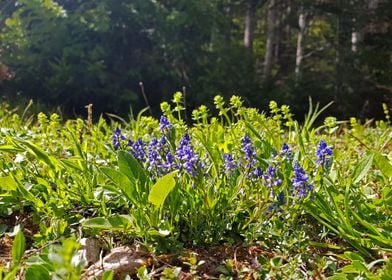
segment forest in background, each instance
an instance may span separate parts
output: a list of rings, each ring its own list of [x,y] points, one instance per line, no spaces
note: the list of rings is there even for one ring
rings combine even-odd
[[[108,112],[125,116],[131,106],[134,114],[146,106],[143,90],[154,113],[158,112],[160,103],[171,98],[175,91],[185,92],[187,112],[202,104],[211,105],[214,96],[219,94],[227,98],[234,94],[243,96],[248,105],[266,109],[270,100],[289,105],[297,116],[302,117],[307,110],[308,98],[323,104],[335,101],[328,113],[340,118],[354,116],[362,118],[383,118],[382,102],[392,109],[392,1],[384,0],[55,0],[0,0],[0,93],[7,100],[32,99],[52,107],[60,106],[67,115],[84,114],[86,105],[92,103],[95,113]]]

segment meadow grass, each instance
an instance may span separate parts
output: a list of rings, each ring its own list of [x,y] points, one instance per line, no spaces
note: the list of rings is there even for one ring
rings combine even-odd
[[[240,97],[234,96],[226,103],[221,96],[214,97],[215,115],[204,105],[192,111],[192,123],[186,123],[182,94],[175,93],[172,103],[161,103],[162,115],[157,118],[145,116],[144,112],[129,120],[100,118],[96,123],[82,119],[62,121],[57,114],[28,116],[26,112],[21,116],[3,106],[0,111],[0,238],[10,237],[14,240],[8,264],[0,268],[0,279],[80,279],[87,263],[71,261],[79,249],[81,237],[95,237],[106,242],[108,249],[126,244],[138,244],[155,257],[165,254],[183,254],[184,250],[194,250],[180,266],[174,262],[159,274],[155,266],[145,265],[139,268],[135,277],[142,279],[176,279],[181,271],[193,279],[203,278],[200,273],[208,260],[195,253],[203,248],[257,248],[269,254],[255,254],[251,262],[239,266],[235,256],[222,261],[214,272],[221,279],[392,279],[392,263],[390,259],[392,251],[392,131],[388,115],[385,121],[361,122],[353,117],[348,121],[339,121],[330,116],[322,123],[318,118],[328,107],[311,106],[303,124],[295,120],[288,106],[271,101],[267,114],[244,106]],[[112,279],[108,272],[105,279]]]

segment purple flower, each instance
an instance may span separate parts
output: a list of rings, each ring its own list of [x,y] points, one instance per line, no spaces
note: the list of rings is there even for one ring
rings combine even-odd
[[[154,172],[156,176],[157,175],[159,167],[162,163],[162,158],[160,154],[161,152],[162,147],[157,139],[158,138],[153,138],[148,145],[147,150],[147,160],[148,170]]]
[[[298,162],[295,162],[294,169],[294,176],[291,181],[292,181],[293,189],[294,194],[299,198],[302,198],[307,196],[313,189],[313,184],[308,183],[309,178],[304,169],[300,166]]]
[[[163,133],[167,131],[170,131],[172,128],[172,124],[171,124],[166,116],[161,116],[159,126],[160,131]]]
[[[190,138],[188,134],[185,134],[180,141],[180,145],[177,147],[176,151],[175,156],[181,164],[182,168],[184,168],[191,176],[195,176],[196,175],[198,170],[203,166],[199,159],[199,157],[193,150],[192,146],[190,142]]]
[[[285,157],[289,160],[291,160],[292,156],[292,151],[289,146],[285,143],[282,146],[282,147],[279,154],[282,156],[287,156]]]
[[[263,175],[262,177],[263,181],[262,184],[267,187],[270,188],[270,196],[273,197],[274,195],[274,187],[278,187],[282,184],[282,180],[277,176],[277,169],[275,168],[271,165],[269,165],[266,171]]]
[[[176,164],[175,158],[170,151],[168,151],[165,158],[165,162],[163,163],[163,167],[164,169],[166,174],[179,168],[177,162]]]
[[[126,139],[126,137],[121,133],[121,129],[117,128],[113,130],[113,135],[111,137],[112,141],[112,145],[113,145],[115,150],[119,150],[121,147],[121,141]]]
[[[326,142],[322,140],[320,140],[316,152],[317,159],[316,163],[326,168],[329,165],[330,161],[330,157],[332,156],[333,152],[331,147],[329,146],[327,146]]]
[[[261,168],[259,167],[257,167],[252,173],[252,174],[256,180],[257,179],[262,178],[263,172]]]
[[[178,164],[176,162],[175,158],[170,151],[169,146],[168,148],[166,137],[162,136],[158,142],[157,138],[153,138],[150,142],[148,146],[147,153],[147,158],[148,158],[147,162],[149,171],[153,172],[155,176],[161,176],[169,173],[179,168]]]
[[[145,150],[145,143],[139,137],[136,142],[132,142],[131,139],[128,143],[128,145],[130,148],[129,152],[131,153],[134,158],[142,162],[145,162],[146,155]]]
[[[234,159],[232,155],[228,154],[223,154],[224,163],[223,165],[225,173],[229,174],[233,172],[237,168],[237,164],[236,164]]]
[[[256,155],[253,144],[250,139],[246,134],[242,139],[242,151],[245,155],[244,154],[245,165],[246,163],[245,168],[248,169],[254,166],[255,166],[256,162],[256,158],[255,160]]]

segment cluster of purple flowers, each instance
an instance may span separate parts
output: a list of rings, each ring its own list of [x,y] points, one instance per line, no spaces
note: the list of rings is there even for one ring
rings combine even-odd
[[[317,159],[316,163],[320,165],[325,168],[329,167],[330,161],[330,159],[333,153],[332,148],[326,144],[327,143],[323,140],[320,140],[320,141],[317,147],[316,153]]]
[[[113,130],[113,135],[111,136],[112,142],[112,144],[115,150],[117,150],[121,148],[121,142],[124,140],[126,140],[126,138],[122,133],[120,128],[117,128]]]
[[[256,156],[255,149],[251,140],[246,134],[242,139],[242,151],[244,154],[244,158],[245,168],[248,169],[249,169],[255,166],[256,162]]]
[[[237,169],[237,165],[232,155],[230,154],[223,154],[223,161],[224,159],[223,167],[226,174],[230,174],[236,170]]]
[[[269,165],[266,171],[263,175],[262,177],[263,179],[262,184],[270,189],[270,196],[273,197],[275,193],[274,191],[274,187],[278,187],[282,184],[282,180],[277,176],[277,169],[275,168],[271,165]]]
[[[285,143],[282,146],[282,147],[279,154],[281,155],[279,156],[285,157],[289,160],[293,159],[292,158],[292,151],[289,146]]]
[[[196,176],[197,172],[204,166],[200,160],[199,155],[195,153],[192,146],[190,142],[190,138],[188,134],[185,134],[180,141],[180,143],[179,147],[177,147],[175,155],[176,159],[180,162],[180,166],[184,168],[191,176]]]
[[[150,142],[146,143],[139,139],[135,141],[129,140],[127,145],[130,153],[150,171],[155,176],[161,176],[176,170],[183,170],[193,177],[203,170],[205,163],[195,151],[191,143],[191,139],[189,134],[185,133],[175,150],[172,150],[165,135],[172,130],[172,125],[166,117],[162,116],[160,120],[159,129],[162,134],[161,138],[152,138]],[[241,140],[241,156],[236,160],[234,155],[227,153],[223,155],[223,163],[222,168],[226,176],[230,176],[238,170],[244,173],[249,180],[254,181],[258,181],[264,186],[270,189],[270,196],[275,198],[275,193],[282,184],[282,180],[279,174],[276,158],[264,171],[258,166],[257,155],[255,151],[255,147],[249,137],[246,134]],[[309,176],[297,161],[294,163],[293,174],[291,181],[291,192],[294,197],[301,198],[307,197],[312,191],[314,186],[309,180]],[[325,141],[321,140],[317,147],[316,155],[317,157],[316,164],[326,167],[329,165],[333,152],[331,147],[327,145]],[[118,150],[126,139],[119,128],[116,127],[111,138],[114,149]],[[279,155],[281,159],[292,160],[293,153],[289,146],[285,143],[280,150]],[[280,191],[271,207],[282,205],[286,203],[284,193]]]
[[[309,178],[305,171],[300,165],[298,162],[295,162],[294,167],[294,176],[291,181],[293,186],[293,192],[298,198],[302,198],[307,196],[313,189],[313,184],[309,183]]]
[[[162,133],[169,132],[172,128],[172,124],[171,124],[166,116],[161,116],[159,124],[159,129],[161,132]]]
[[[138,138],[134,143],[132,140],[129,140],[127,145],[129,149],[129,151],[135,159],[139,160],[140,162],[144,162],[146,159],[145,144],[142,139]]]
[[[204,167],[204,163],[200,159],[199,155],[194,150],[191,144],[191,140],[188,134],[184,135],[174,153],[172,153],[164,133],[168,132],[172,129],[172,125],[164,115],[160,120],[159,128],[163,135],[160,139],[154,137],[147,144],[140,138],[135,141],[129,140],[127,145],[128,149],[132,156],[145,166],[147,170],[157,177],[161,176],[176,170],[184,170],[192,176],[195,176]],[[127,139],[121,133],[120,129],[113,130],[112,141],[114,149],[117,150],[121,148],[121,141]]]

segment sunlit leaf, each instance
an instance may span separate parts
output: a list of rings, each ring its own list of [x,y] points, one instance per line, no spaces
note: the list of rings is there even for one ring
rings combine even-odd
[[[150,202],[156,206],[160,207],[164,202],[167,196],[175,186],[176,182],[174,178],[176,176],[177,172],[175,171],[164,176],[157,181],[152,187],[148,198],[149,202]]]
[[[356,184],[362,180],[367,174],[369,171],[371,167],[373,162],[374,154],[370,154],[367,156],[358,163],[354,171],[354,173],[352,177],[353,183]]]

